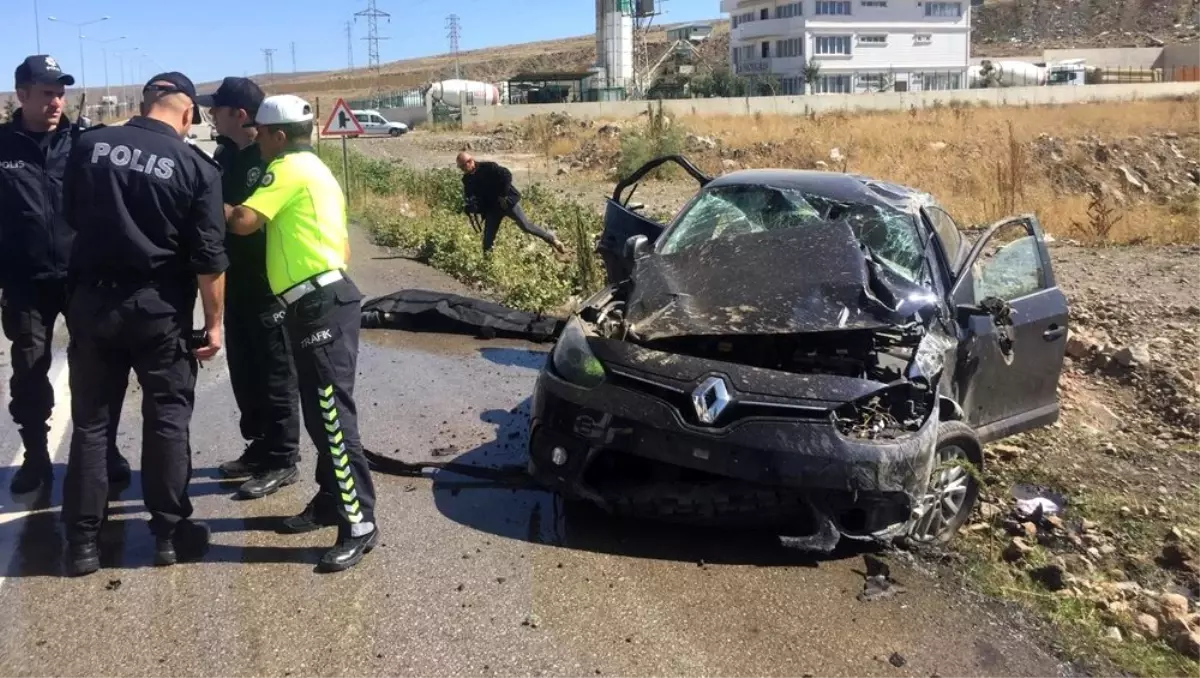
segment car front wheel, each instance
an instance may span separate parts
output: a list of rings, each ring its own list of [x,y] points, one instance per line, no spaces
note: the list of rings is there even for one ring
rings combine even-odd
[[[918,543],[939,544],[950,541],[968,517],[978,497],[980,488],[977,474],[982,464],[982,446],[971,427],[960,420],[940,422],[932,472],[927,489],[918,509],[919,515],[913,520],[908,533],[909,539]]]
[[[389,130],[389,134],[390,136],[395,137],[400,136],[403,132],[399,129],[394,128]]]

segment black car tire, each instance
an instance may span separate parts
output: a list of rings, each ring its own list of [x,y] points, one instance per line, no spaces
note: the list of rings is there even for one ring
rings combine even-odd
[[[401,130],[397,129],[392,129],[390,130],[389,131],[389,135],[393,137],[397,137],[399,136],[403,133]]]
[[[949,461],[959,459],[970,464],[973,468],[958,467],[963,475],[957,477],[966,485],[958,509],[952,518],[940,520],[940,525],[932,535],[927,534],[929,523],[924,515],[910,526],[908,538],[914,541],[932,544],[943,544],[950,541],[969,517],[980,492],[979,480],[976,475],[982,467],[983,448],[972,427],[961,421],[944,421],[939,424],[933,467],[926,496],[921,501],[928,501],[938,487],[939,481],[947,470],[944,465]],[[936,501],[937,507],[940,511],[942,499],[940,491]]]

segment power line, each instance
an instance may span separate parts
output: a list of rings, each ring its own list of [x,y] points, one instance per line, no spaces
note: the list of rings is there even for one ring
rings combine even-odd
[[[292,65],[292,72],[295,73],[297,72],[296,57],[296,45],[293,40],[290,44],[291,57]]]
[[[390,24],[390,14],[379,10],[376,5],[376,0],[368,0],[368,9],[355,13],[355,17],[366,17],[368,26],[368,34],[365,39],[368,43],[368,65],[378,76],[380,67],[379,40],[385,40],[389,38],[378,35],[378,19],[385,18]]]
[[[266,75],[269,82],[273,83],[273,75],[274,71],[273,62],[273,55],[277,50],[273,48],[263,48],[261,51],[263,52],[265,59]]]
[[[352,34],[352,22],[347,20],[345,28],[347,43],[347,60],[349,70],[353,71],[354,66]]]
[[[461,26],[459,18],[457,14],[450,14],[447,18],[448,37],[450,42],[450,49],[454,60],[455,70],[455,79],[460,78],[459,47],[459,42]]]

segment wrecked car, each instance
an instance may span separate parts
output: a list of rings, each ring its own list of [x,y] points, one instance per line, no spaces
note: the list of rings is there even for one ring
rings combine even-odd
[[[983,444],[1056,421],[1059,411],[1056,389],[1064,355],[1068,315],[1067,300],[1056,284],[1041,227],[1033,214],[1005,218],[972,239],[930,195],[913,189],[851,174],[790,170],[740,170],[711,179],[678,155],[654,160],[619,184],[608,202],[600,249],[611,281],[567,320],[541,372],[532,401],[528,471],[540,482],[572,500],[588,501],[616,514],[693,522],[772,526],[787,546],[828,552],[844,537],[856,540],[946,542],[965,521],[978,495]],[[668,224],[658,224],[629,206],[623,190],[663,162],[676,162],[697,180],[701,188]]]

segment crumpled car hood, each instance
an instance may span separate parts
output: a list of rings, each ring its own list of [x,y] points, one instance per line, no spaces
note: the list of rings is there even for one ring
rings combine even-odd
[[[640,261],[632,277],[633,285],[626,307],[630,332],[646,341],[675,336],[807,333],[838,330],[873,329],[895,325],[911,314],[912,299],[931,300],[929,291],[900,277],[868,257],[847,224],[838,222],[791,230],[744,235],[731,239],[714,241],[670,255],[654,255]]]

